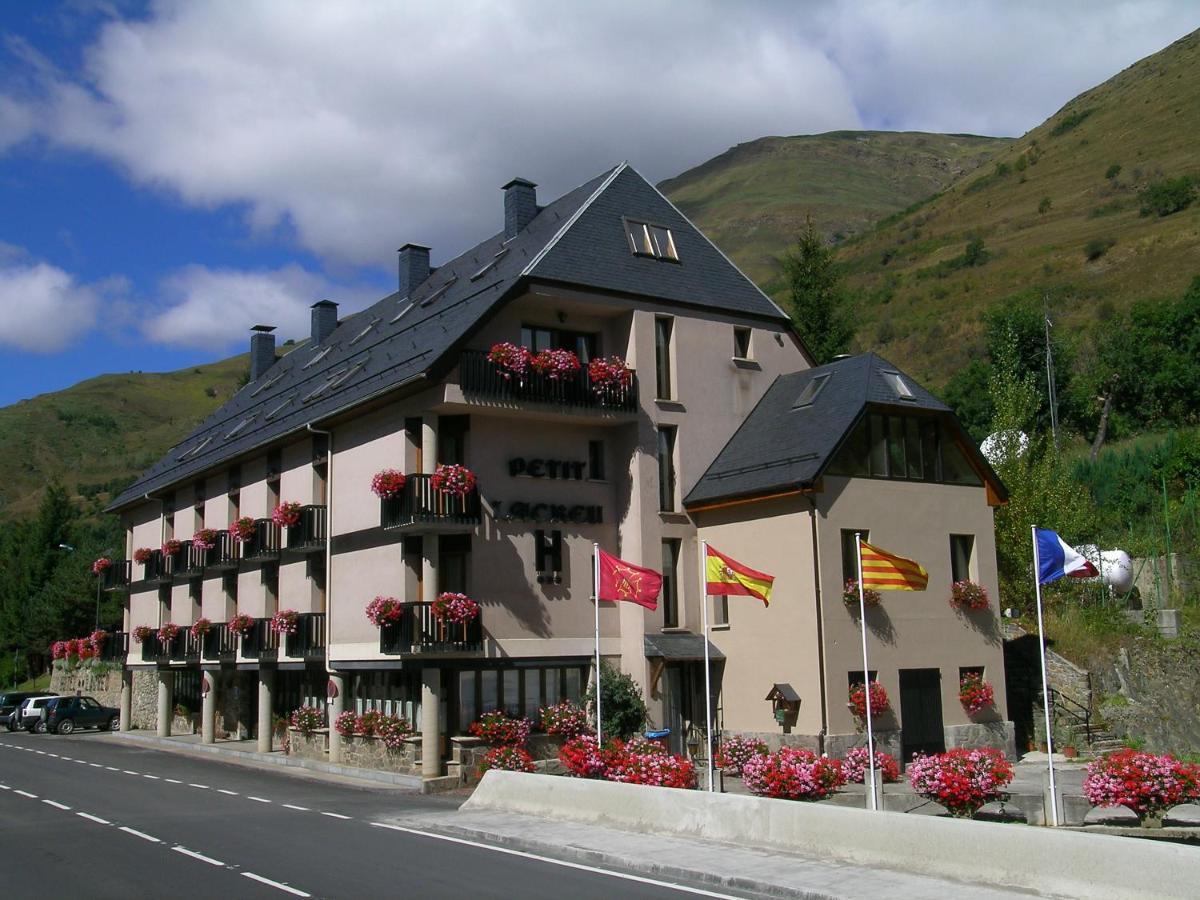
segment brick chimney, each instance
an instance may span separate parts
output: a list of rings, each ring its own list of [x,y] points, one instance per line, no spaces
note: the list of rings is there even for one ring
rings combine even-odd
[[[338,325],[337,303],[327,300],[322,300],[312,305],[311,324],[311,342],[314,347],[325,342]]]
[[[408,243],[399,249],[399,269],[398,292],[401,298],[411,297],[418,287],[427,280],[430,274],[430,248],[424,246]]]
[[[504,186],[505,238],[512,239],[530,223],[539,211],[536,199],[536,184],[521,178],[514,178]]]
[[[257,381],[275,362],[276,339],[273,333],[275,326],[263,325],[256,325],[251,328],[252,333],[250,341],[250,378],[251,382]]]

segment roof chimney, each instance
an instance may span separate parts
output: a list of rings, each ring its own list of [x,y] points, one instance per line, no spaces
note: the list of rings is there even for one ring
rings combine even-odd
[[[311,341],[313,346],[319,345],[325,342],[337,327],[338,323],[338,318],[337,314],[338,304],[328,300],[322,300],[312,305],[311,324]]]
[[[408,243],[399,249],[399,273],[398,292],[401,298],[411,297],[413,292],[423,283],[427,280],[430,274],[430,248],[424,246]]]
[[[250,382],[257,381],[275,362],[276,339],[273,333],[275,326],[263,325],[256,325],[251,328],[252,333],[250,341]]]
[[[521,178],[514,178],[504,186],[505,236],[506,240],[514,237],[530,223],[539,211],[536,199],[536,184]]]

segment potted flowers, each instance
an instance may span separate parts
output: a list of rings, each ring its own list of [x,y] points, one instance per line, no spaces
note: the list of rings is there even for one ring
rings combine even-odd
[[[251,540],[255,537],[257,529],[256,522],[253,517],[245,516],[236,519],[229,527],[229,533],[237,542],[242,543]]]
[[[162,544],[161,550],[164,557],[173,557],[181,551],[183,545],[181,541],[176,539],[169,539]]]
[[[960,679],[959,698],[964,710],[973,716],[994,703],[994,691],[992,686],[984,680],[982,674],[978,672],[967,672]]]
[[[557,349],[548,349],[537,352],[530,361],[530,368],[537,374],[546,378],[551,381],[564,381],[572,379],[581,368],[580,362],[575,353],[569,350]]]
[[[150,626],[144,625],[139,625],[133,629],[132,634],[134,641],[139,644],[143,643],[153,635],[154,631]]]
[[[402,618],[403,606],[400,600],[394,597],[378,596],[367,605],[365,612],[367,617],[372,624],[379,628],[395,624]]]
[[[270,630],[274,633],[284,635],[294,635],[297,630],[299,618],[299,614],[296,610],[290,609],[278,610],[271,619],[269,624]]]
[[[1082,791],[1089,801],[1098,806],[1125,806],[1136,814],[1144,827],[1160,827],[1164,813],[1175,805],[1200,800],[1200,766],[1184,763],[1169,755],[1159,756],[1127,748],[1104,756],[1088,765]]]
[[[489,770],[496,769],[506,771],[513,771],[530,773],[535,771],[535,766],[532,758],[528,752],[522,748],[515,746],[503,745],[490,748],[478,768],[480,775]]]
[[[431,607],[431,613],[438,621],[454,624],[466,624],[478,616],[480,612],[479,604],[464,594],[452,592],[444,592],[436,598]]]
[[[632,383],[633,374],[621,357],[614,356],[609,358],[597,358],[590,361],[588,365],[588,377],[593,391],[603,399],[608,394],[614,391],[627,389]]]
[[[870,694],[871,714],[873,719],[890,711],[890,700],[884,687],[878,680],[870,681]],[[867,713],[866,706],[867,702],[866,687],[861,682],[850,686],[848,706],[855,717],[865,720]]]
[[[160,645],[165,645],[173,641],[180,632],[180,626],[169,622],[162,625],[158,630],[157,634]]]
[[[134,562],[143,565],[149,562],[152,558],[153,554],[153,549],[146,547],[135,549],[133,556]]]
[[[868,761],[869,755],[867,747],[858,747],[847,750],[842,766],[844,776],[847,783],[865,783],[865,778],[869,768]],[[875,769],[881,773],[884,783],[891,783],[898,782],[900,778],[900,769],[898,761],[890,754],[876,750],[875,755]]]
[[[388,468],[377,473],[372,477],[371,490],[376,496],[382,499],[389,499],[399,495],[406,485],[406,476],[398,470]]]
[[[528,719],[509,718],[503,710],[496,709],[483,714],[480,719],[472,723],[469,728],[470,734],[489,743],[508,746],[523,746],[528,739],[532,724]]]
[[[300,520],[301,508],[301,504],[293,501],[279,503],[272,512],[271,517],[273,522],[281,528],[289,528],[298,524]]]
[[[812,801],[824,799],[844,783],[841,761],[819,756],[804,748],[784,747],[772,754],[754,755],[745,761],[742,769],[743,783],[751,793],[761,796],[785,799]]]
[[[741,776],[745,765],[752,757],[766,755],[769,751],[768,746],[762,741],[752,738],[736,736],[730,736],[721,740],[714,757],[715,764],[727,774],[734,776]]]
[[[496,367],[498,372],[506,380],[510,380],[515,375],[520,381],[527,372],[533,355],[527,348],[507,342],[493,344],[486,359]]]
[[[200,640],[212,630],[212,622],[208,619],[203,617],[196,620],[190,628],[190,632],[193,637]]]
[[[255,625],[255,619],[247,614],[238,614],[231,618],[227,624],[227,628],[231,634],[246,637],[253,629]]]
[[[100,557],[93,562],[92,567],[93,574],[99,576],[109,569],[113,564],[112,560],[107,557]]]
[[[431,477],[430,483],[433,489],[439,493],[464,497],[473,490],[476,484],[476,476],[465,466],[458,464],[439,464]]]
[[[565,701],[559,704],[540,709],[540,722],[542,730],[548,734],[555,735],[560,735],[571,738],[590,730],[590,725],[586,711],[581,707],[569,701]]]
[[[857,580],[852,579],[845,581],[842,598],[847,607],[857,608],[859,604],[859,588]],[[871,588],[864,588],[862,599],[864,605],[868,607],[878,606],[881,602],[881,595],[878,590]]]
[[[908,765],[909,782],[914,792],[920,796],[944,806],[952,816],[970,818],[986,803],[1001,798],[1003,789],[1013,778],[1013,768],[1000,750],[993,748],[968,749],[957,748],[931,756],[917,754]]]
[[[202,528],[193,534],[192,545],[197,549],[203,551],[210,551],[215,549],[218,537],[216,529],[206,528]]]
[[[950,600],[950,605],[955,609],[967,611],[987,610],[989,603],[987,592],[985,587],[969,580],[953,582]]]

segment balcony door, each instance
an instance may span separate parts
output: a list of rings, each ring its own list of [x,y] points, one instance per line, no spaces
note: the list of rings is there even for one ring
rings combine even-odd
[[[441,416],[438,421],[438,456],[437,463],[466,465],[467,451],[467,440],[469,432],[469,416]]]
[[[919,752],[929,754],[945,752],[941,694],[941,674],[939,668],[903,670],[899,671],[902,753],[905,760],[911,759],[913,753]]]
[[[521,328],[521,344],[536,353],[543,350],[556,349],[569,350],[575,353],[584,366],[598,355],[598,334],[589,332],[579,332],[528,325]]]

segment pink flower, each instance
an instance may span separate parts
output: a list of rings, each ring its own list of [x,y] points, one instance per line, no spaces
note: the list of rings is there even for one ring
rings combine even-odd
[[[478,603],[464,594],[451,592],[444,592],[437,597],[431,607],[431,613],[436,619],[454,624],[464,624],[475,619],[480,614],[480,607]]]

